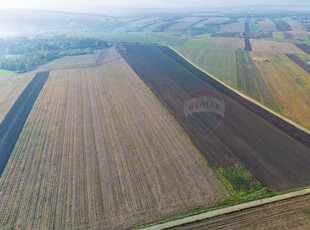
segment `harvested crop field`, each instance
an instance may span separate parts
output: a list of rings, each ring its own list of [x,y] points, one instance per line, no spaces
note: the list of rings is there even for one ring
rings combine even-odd
[[[198,66],[202,69],[211,74],[220,80],[233,87],[237,88],[238,80],[237,76],[236,53],[234,50],[212,49],[196,49],[192,48],[176,47],[179,52]]]
[[[274,23],[274,22],[269,19],[264,19],[266,20],[262,20],[258,21],[258,23],[259,27],[262,32],[272,32],[277,31],[277,29]]]
[[[95,60],[95,58],[93,54],[90,54],[86,55],[68,56],[61,58],[57,59],[48,63],[44,65],[39,67],[41,69],[60,69],[73,68],[77,68],[83,66],[89,67],[89,66],[94,64]]]
[[[62,69],[83,68],[89,68],[97,66],[103,64],[103,59],[106,62],[112,60],[106,60],[106,57],[107,49],[103,50],[98,50],[93,53],[95,54],[80,55],[72,56],[68,56],[61,58],[57,59],[39,67],[38,69],[41,70],[53,70]]]
[[[229,97],[214,88],[215,87],[230,95],[230,91],[217,83],[205,74],[195,68],[167,47],[126,46],[121,54],[130,65],[152,90],[180,123],[198,148],[215,168],[240,162],[249,170],[261,181],[270,188],[278,190],[282,190],[309,185],[310,179],[310,167],[309,148],[276,127],[261,117],[261,112],[257,111],[260,116],[252,112],[232,99],[232,93]],[[201,117],[197,122],[200,126],[191,123],[184,113],[184,103],[189,94],[202,89],[214,92],[222,97],[225,103],[225,114],[221,123],[208,135],[202,135],[199,131],[204,128],[212,129],[212,125],[209,124],[205,117]],[[309,136],[305,135],[304,140],[309,146]],[[271,119],[278,119],[274,117]]]
[[[302,32],[306,31],[305,27],[300,23],[298,21],[294,20],[287,20],[287,23],[291,26],[292,30],[298,32]]]
[[[262,75],[270,90],[278,102],[281,109],[281,114],[310,130],[310,116],[309,118],[310,110],[310,83],[309,74],[294,63],[285,55],[272,55],[253,53],[253,58],[257,67]]]
[[[0,77],[0,124],[1,124],[6,115],[17,99],[22,92],[26,87],[33,77],[35,75],[30,73],[31,74],[27,74],[15,76],[4,76]]]
[[[178,230],[195,229],[234,229],[236,230],[243,229],[307,229],[310,225],[310,195],[306,195],[304,196],[269,204],[254,208],[210,219],[186,225],[172,229]]]
[[[202,20],[204,19],[200,17],[185,17],[181,19],[180,19],[178,23],[170,27],[165,31],[170,32],[181,31],[190,29],[191,26],[195,24],[196,24]]]
[[[21,132],[29,114],[35,101],[46,81],[50,72],[41,72],[43,73],[38,73],[20,95],[0,125],[0,177],[1,177],[10,156],[18,139]]]
[[[110,50],[108,56],[116,60],[99,67],[91,68],[52,71],[46,84],[35,104],[0,181],[0,228],[31,229],[37,228],[42,229],[125,229],[194,211],[200,209],[216,205],[224,199],[227,193],[223,184],[216,178],[205,159],[196,149],[179,125],[138,77],[114,50]]]
[[[288,57],[295,63],[307,72],[310,73],[310,64],[309,64],[304,60],[303,60],[296,55],[292,54],[287,54]]]
[[[297,47],[292,43],[284,42],[280,42],[268,40],[250,39],[251,45],[254,52],[266,53],[277,54],[289,53],[296,54],[303,53],[303,51]]]
[[[233,23],[223,26],[222,29],[221,28],[220,32],[229,33],[236,33],[234,32],[239,33],[244,32],[245,28],[244,25],[244,23],[245,25],[244,20],[239,20],[241,21]]]
[[[244,42],[242,38],[211,38],[208,44],[208,48],[211,49],[244,49],[245,45],[244,46]]]
[[[237,75],[238,73],[238,89],[242,91],[246,94],[270,108],[276,111],[279,111],[278,107],[277,102],[273,96],[270,92],[269,89],[261,75],[252,59],[250,53],[243,51],[236,51]]]

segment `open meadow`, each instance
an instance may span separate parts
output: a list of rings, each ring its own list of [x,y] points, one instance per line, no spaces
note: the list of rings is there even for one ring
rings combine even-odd
[[[216,77],[220,80],[233,87],[237,88],[238,82],[237,72],[236,57],[236,53],[234,50],[214,49],[196,49],[184,47],[175,47],[175,49],[194,63],[202,69],[206,71]]]
[[[125,229],[210,207],[215,206],[229,195],[223,183],[219,181],[209,166],[207,160],[197,150],[181,127],[114,49],[110,49],[105,56],[109,59],[114,60],[97,67],[89,68],[51,71],[50,75],[35,103],[0,180],[0,228],[51,229],[78,229],[82,228],[99,229]]]

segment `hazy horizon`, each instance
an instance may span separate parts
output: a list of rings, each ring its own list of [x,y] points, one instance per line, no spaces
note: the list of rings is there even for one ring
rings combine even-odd
[[[148,0],[123,0],[105,1],[91,0],[87,1],[77,0],[76,1],[70,0],[56,0],[52,1],[42,0],[31,0],[26,2],[21,0],[14,0],[6,1],[0,0],[0,9],[30,9],[53,10],[67,10],[82,11],[101,8],[184,8],[209,8],[231,6],[239,6],[262,5],[283,5],[292,4],[296,5],[301,4],[309,4],[308,0],[299,0],[294,2],[290,1],[272,0],[249,1],[243,0],[221,0],[217,1],[207,0],[172,0],[168,2],[163,0],[157,0],[154,4],[154,1]]]

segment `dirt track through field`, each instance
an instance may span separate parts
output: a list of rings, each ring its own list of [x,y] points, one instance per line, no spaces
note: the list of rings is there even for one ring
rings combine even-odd
[[[244,210],[257,207],[268,204],[293,198],[310,194],[310,188],[303,190],[289,193],[259,200],[246,203],[233,206],[208,212],[184,218],[179,220],[171,221],[166,223],[160,224],[155,225],[150,227],[144,228],[144,230],[158,230],[174,228],[175,227],[188,224],[207,219],[212,218],[223,215],[225,215]]]
[[[49,75],[49,72],[42,72],[37,74],[22,93],[8,113],[3,121],[0,125],[0,176],[1,176],[11,154],[22,130],[24,125],[33,106],[37,98]]]

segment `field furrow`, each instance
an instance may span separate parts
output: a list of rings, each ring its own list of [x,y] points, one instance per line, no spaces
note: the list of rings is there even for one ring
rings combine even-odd
[[[126,49],[121,52],[123,56],[135,71],[152,90],[172,114],[181,124],[198,148],[215,168],[242,162],[257,178],[270,188],[281,190],[302,186],[306,186],[309,182],[309,148],[304,145],[290,136],[294,133],[285,133],[273,125],[283,124],[279,119],[268,115],[257,107],[255,113],[243,106],[250,106],[236,96],[236,102],[226,88],[215,83],[215,81],[192,66],[170,49],[165,47],[131,46],[126,46]],[[209,128],[207,116],[203,116],[198,119],[198,126],[190,123],[190,121],[184,113],[184,104],[188,95],[200,89],[211,90],[219,94],[223,97],[225,104],[225,114],[221,123],[208,135],[204,135],[198,131],[202,128]],[[309,138],[306,134],[304,137],[305,144],[309,143]],[[261,117],[266,115],[270,122]],[[286,124],[288,130],[292,130],[288,123]],[[270,124],[277,120],[276,124]],[[230,94],[229,98],[226,94]]]
[[[125,229],[146,223],[156,221],[216,205],[224,199],[228,194],[223,184],[216,177],[205,159],[197,150],[179,125],[115,50],[111,49],[107,55],[113,60],[99,67],[52,71],[29,116],[0,181],[0,228],[57,229],[97,228],[114,229]]]

